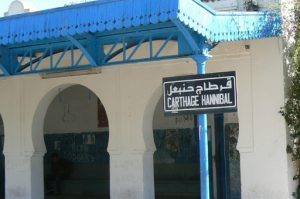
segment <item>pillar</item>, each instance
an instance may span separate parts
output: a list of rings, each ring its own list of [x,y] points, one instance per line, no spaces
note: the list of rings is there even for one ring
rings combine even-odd
[[[153,79],[149,78],[147,73],[142,70],[135,68],[120,68],[119,74],[116,75],[114,93],[116,101],[114,103],[114,115],[110,117],[110,137],[108,151],[110,155],[110,199],[154,199],[154,181],[153,156],[155,149],[153,138],[152,122],[153,118],[153,114],[148,114],[152,111],[147,111],[147,104],[150,99],[152,94],[153,86],[151,83]],[[152,107],[154,114],[155,105]]]
[[[5,169],[6,173],[5,180],[6,185],[5,188],[5,199],[41,199],[44,197],[43,166],[43,154],[16,155],[5,153]]]
[[[43,158],[44,152],[40,153],[34,152],[32,143],[31,126],[31,117],[28,118],[26,110],[23,83],[22,78],[18,77],[7,79],[0,87],[1,93],[1,101],[0,105],[5,119],[5,132],[4,151],[3,151],[5,158],[5,199],[41,199],[44,197],[43,176]]]
[[[149,152],[142,150],[140,151],[128,151],[110,152],[110,171],[111,191],[110,193],[111,199],[116,199],[120,198],[127,199],[154,199],[154,192],[153,157],[153,152]]]

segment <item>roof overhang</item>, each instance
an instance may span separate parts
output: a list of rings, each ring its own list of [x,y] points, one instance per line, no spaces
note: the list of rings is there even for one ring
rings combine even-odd
[[[275,12],[216,12],[214,11],[198,0],[103,0],[41,11],[0,18],[0,45],[9,45],[41,40],[77,35],[86,33],[105,32],[129,29],[160,24],[176,20],[203,36],[208,40],[214,42],[230,41],[252,39],[279,36],[281,32],[281,16]]]

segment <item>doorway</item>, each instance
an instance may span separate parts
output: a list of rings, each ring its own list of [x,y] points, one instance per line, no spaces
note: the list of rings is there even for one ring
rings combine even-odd
[[[80,85],[75,85],[63,90],[59,90],[57,95],[52,102],[49,107],[46,114],[44,126],[44,138],[47,152],[44,158],[45,196],[46,199],[57,197],[64,199],[70,198],[74,199],[91,199],[98,198],[109,199],[109,155],[107,151],[109,136],[109,128],[108,121],[104,107],[100,100],[92,91],[85,87]],[[55,172],[63,174],[58,178]]]
[[[200,199],[200,179],[199,148],[199,135],[197,123],[197,117],[194,115],[183,115],[165,116],[163,110],[163,98],[161,98],[156,107],[153,119],[153,134],[156,147],[156,151],[154,155],[154,165],[155,199]],[[208,114],[208,140],[210,188],[210,197],[216,199],[241,199],[241,194],[240,165],[239,153],[236,147],[237,145],[239,132],[238,123],[238,117],[237,113],[227,113],[223,114]]]

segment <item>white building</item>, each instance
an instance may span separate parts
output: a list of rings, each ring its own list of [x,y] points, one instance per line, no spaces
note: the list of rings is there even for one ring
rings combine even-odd
[[[211,48],[211,57],[206,64],[206,73],[236,71],[238,112],[208,115],[209,151],[211,198],[276,199],[292,198],[294,187],[292,177],[294,170],[286,153],[287,133],[284,119],[278,112],[284,103],[284,77],[283,44],[280,34],[280,22],[276,14],[233,12],[217,13],[197,0],[135,1],[124,0],[111,2],[104,0],[38,12],[0,18],[0,50],[0,68],[4,77],[0,77],[0,113],[2,118],[1,133],[4,138],[5,174],[5,199],[39,199],[44,198],[44,179],[49,171],[49,158],[54,152],[72,163],[72,171],[61,184],[62,194],[69,195],[74,194],[87,198],[92,196],[116,199],[193,198],[200,197],[198,137],[194,115],[179,115],[168,117],[163,114],[162,79],[167,77],[197,74],[197,56],[205,57],[207,43]],[[220,10],[242,10],[241,1],[218,2],[208,4]],[[259,2],[261,8],[269,3]]]

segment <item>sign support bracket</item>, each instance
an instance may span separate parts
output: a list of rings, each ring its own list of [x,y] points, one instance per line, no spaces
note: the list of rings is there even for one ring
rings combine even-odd
[[[199,114],[197,117],[198,122],[199,134],[199,144],[200,166],[200,183],[201,199],[210,199],[209,172],[209,164],[208,151],[207,118],[207,114]],[[201,37],[200,42],[195,39],[186,27],[182,25],[179,21],[173,20],[173,22],[177,27],[187,40],[192,50],[196,54],[192,58],[196,61],[197,65],[197,74],[205,74],[205,62],[209,59],[210,55],[209,54],[209,49],[213,47],[207,44]]]

